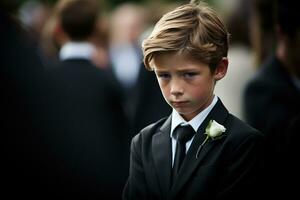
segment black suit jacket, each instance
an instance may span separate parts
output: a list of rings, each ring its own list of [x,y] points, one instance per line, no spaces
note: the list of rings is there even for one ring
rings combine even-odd
[[[230,114],[223,105],[219,99],[215,106],[199,128],[195,137],[192,143],[173,186],[170,185],[171,167],[171,140],[170,136],[171,122],[171,117],[159,121],[145,128],[137,135],[133,138],[131,146],[130,174],[126,185],[124,189],[124,199],[249,199],[258,193],[258,183],[261,167],[261,151],[263,138],[261,134],[238,119]],[[205,139],[204,131],[209,121],[212,119],[225,126],[226,131],[221,139],[210,141],[203,146],[198,158],[196,158],[196,153],[199,146]]]
[[[266,156],[265,162],[266,166],[265,179],[264,187],[268,194],[268,198],[274,197],[278,198],[280,194],[284,199],[286,195],[284,187],[290,188],[285,182],[286,170],[289,170],[286,161],[286,150],[285,143],[287,135],[287,131],[290,123],[296,116],[300,114],[300,91],[295,86],[290,76],[285,67],[275,56],[271,56],[264,64],[253,79],[247,84],[245,92],[245,113],[246,119],[249,124],[262,132],[265,136],[266,140],[265,144]],[[275,176],[277,181],[273,181]]]
[[[50,69],[46,72],[46,77],[48,82],[49,102],[49,120],[52,124],[46,139],[48,143],[49,152],[50,184],[44,186],[51,188],[49,194],[60,195],[70,198],[82,199],[110,199],[121,198],[122,188],[126,181],[126,174],[128,173],[129,147],[130,142],[128,130],[128,125],[121,104],[120,94],[118,89],[108,73],[95,67],[90,61],[82,59],[71,59],[60,62],[57,66]]]

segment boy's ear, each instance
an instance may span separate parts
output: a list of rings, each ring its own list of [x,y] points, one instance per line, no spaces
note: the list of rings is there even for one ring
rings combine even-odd
[[[224,56],[218,64],[214,72],[214,77],[216,81],[220,80],[226,75],[228,67],[228,58],[225,57]]]

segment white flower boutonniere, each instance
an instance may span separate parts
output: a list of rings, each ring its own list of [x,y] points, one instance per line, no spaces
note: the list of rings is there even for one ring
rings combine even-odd
[[[225,127],[214,120],[210,120],[207,127],[206,127],[205,131],[206,137],[202,144],[199,147],[196,154],[196,159],[197,159],[200,152],[205,143],[209,140],[207,139],[215,140],[221,138],[223,133],[227,130],[226,129]]]

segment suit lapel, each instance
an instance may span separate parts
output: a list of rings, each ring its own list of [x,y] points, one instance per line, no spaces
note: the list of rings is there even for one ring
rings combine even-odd
[[[156,170],[160,185],[160,188],[162,188],[162,194],[164,197],[168,193],[170,186],[171,168],[171,156],[172,158],[171,143],[170,133],[171,127],[171,115],[165,122],[157,133],[153,136],[152,143],[152,153]]]
[[[205,131],[206,128],[210,120],[215,120],[222,125],[225,121],[228,115],[228,111],[227,110],[219,99],[217,103],[209,114],[198,129],[197,132],[184,161],[177,177],[171,189],[170,195],[171,199],[176,196],[176,195],[184,185],[189,179],[197,168],[201,162],[212,148],[214,147],[214,142],[208,141],[203,147],[197,158],[196,159],[196,154],[199,147],[205,139],[206,135],[204,135]]]

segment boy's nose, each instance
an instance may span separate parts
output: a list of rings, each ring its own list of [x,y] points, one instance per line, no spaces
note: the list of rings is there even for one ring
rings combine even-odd
[[[183,88],[179,83],[175,83],[175,81],[173,81],[173,83],[171,85],[170,91],[171,95],[178,96],[182,95],[184,91]]]

